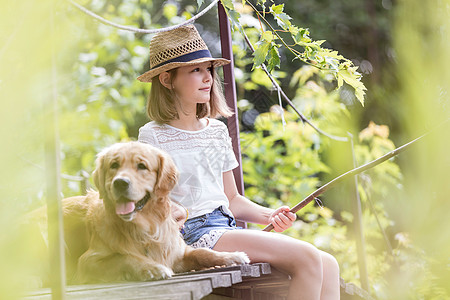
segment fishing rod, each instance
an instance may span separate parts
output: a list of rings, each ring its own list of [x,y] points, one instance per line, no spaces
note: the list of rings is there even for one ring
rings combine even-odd
[[[317,197],[337,184],[347,179],[352,176],[354,176],[374,167],[395,156],[403,152],[420,140],[442,126],[450,121],[449,118],[434,129],[411,141],[378,158],[359,167],[353,169],[335,178],[319,188],[309,195],[296,205],[290,209],[290,212],[295,213],[317,198]],[[265,231],[270,231],[274,229],[274,225],[270,224],[261,230]]]

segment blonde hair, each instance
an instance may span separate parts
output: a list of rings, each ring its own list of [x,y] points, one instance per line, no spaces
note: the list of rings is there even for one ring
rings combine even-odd
[[[151,120],[161,124],[165,124],[171,121],[179,118],[178,112],[176,108],[176,95],[174,91],[162,85],[159,79],[159,75],[152,78],[152,84],[150,93],[147,102],[147,113]],[[197,103],[197,118],[212,117],[210,118],[226,117],[230,117],[233,113],[227,104],[224,96],[221,82],[214,68],[212,70],[213,84],[211,90],[211,94],[210,101],[206,103]],[[168,70],[171,82],[176,78],[176,69]]]

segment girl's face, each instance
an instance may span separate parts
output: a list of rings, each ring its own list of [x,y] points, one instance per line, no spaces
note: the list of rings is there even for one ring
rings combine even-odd
[[[197,103],[207,103],[210,99],[213,82],[211,61],[191,66],[178,67],[176,77],[172,83],[174,90],[182,104],[183,108],[191,107],[195,108]]]

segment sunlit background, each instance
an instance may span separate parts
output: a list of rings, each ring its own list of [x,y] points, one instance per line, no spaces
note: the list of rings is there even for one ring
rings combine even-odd
[[[372,26],[387,26],[391,39],[385,50],[391,61],[384,65],[368,58],[357,60],[369,90],[366,107],[362,108],[342,93],[332,90],[333,78],[300,66],[290,74],[283,74],[290,62],[282,62],[278,77],[300,109],[323,129],[339,134],[354,133],[359,164],[366,162],[432,130],[428,136],[395,159],[360,177],[366,235],[370,292],[381,299],[448,299],[450,294],[450,227],[448,223],[450,207],[450,127],[448,121],[450,114],[450,0],[383,1],[377,15],[389,15],[389,23],[383,19]],[[37,274],[46,258],[38,249],[42,245],[45,228],[41,228],[28,239],[19,229],[25,214],[45,204],[46,181],[44,143],[45,126],[53,97],[57,96],[59,120],[58,128],[61,141],[62,191],[64,197],[79,194],[91,183],[85,180],[92,171],[95,153],[111,143],[136,138],[137,128],[146,122],[144,107],[149,86],[136,81],[135,77],[146,69],[149,35],[137,35],[108,27],[90,19],[64,1],[0,1],[0,139],[1,143],[0,162],[0,299],[17,299],[26,290],[43,285]],[[266,205],[295,204],[319,185],[348,169],[348,148],[319,136],[310,127],[300,124],[291,110],[285,114],[288,124],[284,130],[277,113],[258,114],[262,111],[248,96],[278,99],[265,87],[268,83],[259,69],[250,73],[250,56],[238,42],[234,49],[238,67],[236,71],[239,105],[246,117],[242,122],[242,142],[247,196]],[[343,207],[349,194],[345,187],[337,187],[324,198],[326,208],[321,209],[316,205],[307,208],[289,234],[309,241],[335,255],[341,264],[342,277],[347,281],[359,283],[352,229],[353,215]],[[175,24],[196,13],[196,1],[181,1],[176,4],[148,1],[79,1],[86,6],[122,24],[148,27],[152,24]],[[356,16],[355,27],[325,25],[316,20],[317,29],[294,18],[293,23],[310,28],[313,38],[329,39],[313,32],[352,32],[369,16]],[[209,45],[216,45],[216,28],[207,33],[206,26],[218,26],[214,11],[199,24]],[[369,49],[378,45],[362,40],[341,43],[340,53],[351,60],[361,42]],[[369,209],[369,200],[373,203],[393,249],[388,249]],[[325,8],[304,4],[302,12],[317,15]],[[369,70],[377,65],[383,65],[375,77]],[[154,6],[165,7],[154,14],[149,13]],[[331,13],[329,19],[330,24],[340,17]],[[214,56],[221,52],[215,46],[211,46]],[[250,27],[248,35],[255,37],[256,31]],[[246,22],[253,23],[255,17],[246,17]],[[260,180],[266,180],[262,189]]]

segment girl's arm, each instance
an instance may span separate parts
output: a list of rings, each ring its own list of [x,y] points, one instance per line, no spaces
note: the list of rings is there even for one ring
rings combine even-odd
[[[248,222],[266,225],[272,223],[275,231],[279,232],[283,231],[292,226],[292,225],[296,218],[295,214],[289,211],[289,207],[283,206],[275,210],[261,206],[251,201],[238,193],[233,173],[231,170],[223,173],[224,190],[230,204],[230,209],[235,217],[240,220]]]

